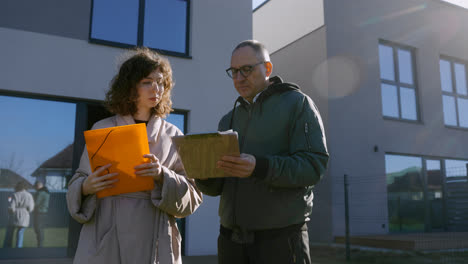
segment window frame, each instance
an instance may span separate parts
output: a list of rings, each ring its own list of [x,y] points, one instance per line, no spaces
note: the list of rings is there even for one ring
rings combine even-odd
[[[379,60],[379,84],[381,99],[382,107],[381,111],[383,119],[387,120],[391,120],[411,123],[416,124],[422,124],[422,116],[419,98],[419,87],[417,75],[416,55],[417,49],[414,47],[407,45],[400,44],[393,42],[387,40],[379,39],[378,48],[382,45],[387,47],[392,48],[393,67],[395,80],[394,81],[381,78],[381,70],[380,66],[381,60],[380,56],[378,56]],[[394,86],[397,88],[397,96],[398,102],[397,106],[398,112],[398,117],[386,116],[383,111],[382,88],[382,84]],[[404,118],[403,119],[402,115],[401,88],[411,89],[414,90],[415,100],[416,120]],[[400,81],[400,70],[399,65],[398,50],[406,51],[410,53],[411,57],[411,64],[413,84],[405,83]]]
[[[449,125],[445,123],[445,116],[444,119],[444,126],[448,128],[454,129],[458,129],[468,131],[468,127],[464,127],[460,126],[460,119],[458,105],[458,98],[460,98],[468,100],[468,91],[467,95],[458,94],[456,85],[455,63],[465,65],[465,82],[468,90],[468,62],[457,58],[445,55],[439,55],[439,72],[441,97],[442,109],[442,113],[445,114],[444,111],[443,99],[444,95],[449,96],[454,98],[455,108],[455,116],[457,125]],[[446,61],[450,63],[450,72],[451,84],[452,92],[444,91],[442,88],[442,81],[440,69],[440,63],[442,60]]]
[[[4,248],[0,248],[1,254],[0,260],[19,259],[23,258],[30,259],[39,257],[44,254],[54,258],[61,258],[72,257],[71,250],[74,242],[69,239],[74,238],[78,241],[80,226],[77,230],[76,226],[77,222],[72,220],[71,216],[67,214],[70,220],[68,228],[68,233],[67,247],[61,248],[47,248],[43,249],[41,254],[38,254],[35,248],[24,248],[20,251],[5,251]],[[80,102],[91,103],[96,102],[93,100],[81,99],[69,97],[58,96],[35,93],[28,92],[14,91],[0,89],[0,95],[4,96],[46,101],[70,103],[75,104],[76,109],[75,116],[74,146],[72,166],[72,172],[73,170],[73,164],[79,161],[81,154],[75,156],[76,152],[76,133],[77,135],[76,119],[78,115],[78,106]],[[69,181],[72,175],[66,180]]]
[[[122,43],[116,41],[102,40],[97,38],[93,38],[92,35],[93,18],[94,2],[96,0],[91,0],[90,17],[90,21],[88,35],[88,39],[90,43],[103,45],[116,47],[121,48],[128,48],[141,47],[143,46],[144,28],[145,14],[145,10],[146,0],[138,0],[139,6],[138,18],[137,33],[137,44],[135,45],[128,44]],[[181,53],[181,52],[167,50],[150,47],[147,48],[154,50],[163,55],[179,57],[190,59],[192,58],[190,55],[190,33],[191,31],[190,26],[191,0],[182,0],[187,2],[186,19],[185,46],[185,52]]]
[[[72,161],[72,172],[75,172],[78,167],[85,144],[83,133],[90,126],[88,118],[88,106],[95,106],[103,107],[103,100],[81,98],[60,96],[36,93],[6,90],[0,89],[0,96],[5,96],[40,100],[58,102],[73,103],[76,107],[75,118],[74,145]],[[81,228],[81,224],[73,220],[69,214],[67,214],[70,220],[68,228],[68,234],[67,247],[63,248],[47,248],[41,251],[45,252],[55,258],[74,257],[77,248],[79,236]],[[1,253],[0,260],[7,259],[18,259],[24,257],[24,253],[27,252],[30,258],[36,258],[40,255],[37,255],[35,249],[23,248],[27,251],[7,251],[0,248]],[[184,119],[184,134],[188,134],[188,121],[190,110],[176,108],[169,114],[174,114],[183,115]],[[181,234],[184,238],[181,244],[181,249],[182,255],[185,255],[185,218],[180,218]],[[70,180],[74,173],[67,179],[67,183]]]
[[[418,154],[412,154],[397,152],[389,151],[391,152],[384,152],[384,168],[385,180],[387,176],[387,169],[386,156],[389,155],[405,157],[413,157],[420,158],[422,163],[421,172],[424,196],[424,200],[426,204],[425,221],[424,220],[425,230],[422,232],[434,232],[434,230],[428,229],[427,212],[427,204],[428,198],[427,196],[428,188],[427,184],[428,176],[427,160],[439,161],[440,169],[442,176],[443,180],[442,184],[443,198],[443,210],[444,228],[446,228],[448,224],[447,215],[448,192],[447,185],[447,174],[446,161],[449,160],[467,162],[468,159],[458,158],[453,158],[445,156],[424,155]],[[390,226],[389,219],[389,215],[387,215],[387,220],[388,226]],[[466,180],[468,183],[468,175],[461,180]],[[406,233],[404,232],[390,232],[390,228],[388,233]],[[388,203],[388,188],[386,192]],[[468,163],[466,165],[468,173]],[[387,214],[389,209],[387,204]],[[385,183],[387,188],[389,184]]]
[[[441,156],[429,155],[423,154],[425,155],[419,154],[413,154],[398,152],[391,151],[387,152],[384,152],[384,156],[387,155],[405,156],[410,157],[418,157],[422,159],[423,163],[423,168],[426,169],[425,166],[424,162],[427,160],[440,160],[441,162],[441,170],[443,170],[444,176],[445,178],[446,176],[446,170],[445,161],[448,160],[457,161],[468,162],[468,158],[460,158],[445,156]],[[466,177],[468,183],[468,174]],[[467,174],[468,172],[468,166],[467,168]],[[386,170],[386,166],[385,164],[385,168]]]
[[[190,111],[189,110],[174,108],[174,112],[173,110],[169,115],[174,114],[183,115],[184,119],[183,133],[186,134],[188,133],[188,116]]]

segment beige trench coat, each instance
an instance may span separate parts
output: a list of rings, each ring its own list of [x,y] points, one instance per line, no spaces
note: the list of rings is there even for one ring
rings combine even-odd
[[[69,184],[69,189],[67,193],[67,202],[70,213],[74,219],[83,224],[74,261],[75,264],[111,263],[116,264],[151,263],[166,264],[181,263],[181,252],[180,248],[181,238],[174,217],[184,217],[193,213],[202,202],[202,193],[197,189],[193,180],[185,177],[183,166],[169,137],[183,134],[175,126],[155,116],[148,121],[147,130],[150,152],[156,155],[162,165],[164,178],[162,186],[157,183],[152,191],[131,193],[97,199],[95,195],[84,197],[81,191],[81,187],[84,180],[91,172],[87,151],[83,152],[79,167]],[[121,116],[117,115],[97,122],[92,129],[134,124],[132,116]]]
[[[33,197],[29,192],[25,190],[20,190],[22,191],[14,192],[12,200],[8,208],[12,218],[11,222],[13,226],[20,227],[28,227],[30,223],[30,214],[33,210],[35,205]]]

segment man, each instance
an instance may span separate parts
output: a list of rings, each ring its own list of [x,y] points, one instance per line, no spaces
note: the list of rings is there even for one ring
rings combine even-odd
[[[240,96],[234,105],[234,109],[223,117],[219,124],[219,131],[233,129],[239,133],[240,157],[224,156],[216,165],[233,177],[202,180],[197,180],[197,185],[204,194],[215,196],[221,195],[219,211],[221,224],[218,242],[218,260],[220,264],[265,263],[310,263],[310,258],[307,225],[312,208],[313,187],[321,178],[329,161],[322,121],[317,108],[309,97],[300,91],[297,85],[283,82],[279,77],[271,77],[273,67],[267,51],[259,41],[249,40],[240,43],[233,51],[230,68],[226,70]]]
[[[43,231],[45,221],[49,206],[50,194],[48,189],[44,185],[41,181],[36,181],[35,184],[36,193],[35,196],[35,202],[36,206],[34,212],[34,228],[36,235],[38,247],[43,247],[44,235],[44,229]]]

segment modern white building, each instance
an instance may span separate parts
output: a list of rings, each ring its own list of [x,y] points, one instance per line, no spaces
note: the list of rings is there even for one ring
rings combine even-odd
[[[468,180],[467,175],[468,153],[468,92],[467,88],[468,48],[468,9],[438,0],[353,0],[268,0],[253,13],[253,37],[265,44],[272,54],[273,72],[288,81],[297,83],[317,104],[325,123],[329,151],[331,156],[328,173],[316,188],[310,231],[310,241],[331,242],[345,233],[344,174],[348,175],[350,235],[370,235],[415,232],[420,233],[431,232],[468,231]]]
[[[167,56],[174,70],[173,107],[177,110],[168,118],[187,133],[214,131],[221,116],[230,110],[237,94],[224,71],[229,65],[231,51],[239,41],[254,38],[264,43],[272,54],[273,71],[288,81],[296,83],[316,102],[323,118],[331,157],[328,173],[316,187],[313,212],[309,228],[311,242],[332,242],[345,232],[343,175],[348,175],[351,235],[468,231],[467,193],[468,135],[468,10],[439,0],[281,0],[253,1],[256,8],[252,16],[252,1],[206,0],[202,1],[176,0],[167,1],[155,0],[114,1],[108,0],[63,1],[54,0],[40,1],[16,0],[0,2],[0,167],[33,182],[35,169],[44,178],[62,179],[75,170],[84,146],[83,131],[89,129],[94,122],[107,116],[101,104],[109,84],[127,48],[144,45],[156,49]],[[2,233],[7,221],[0,221],[0,259],[69,257],[74,255],[80,226],[68,216],[63,189],[54,191],[52,197],[49,230],[55,239],[46,242],[46,248],[36,249],[34,232],[25,232],[25,249],[4,249]],[[183,250],[185,255],[215,255],[219,227],[218,198],[204,196],[204,202],[197,212],[180,222],[184,235]],[[58,169],[44,165],[72,143],[72,164]],[[11,192],[2,188],[0,201],[5,201]],[[0,203],[0,218],[6,218],[5,203]]]

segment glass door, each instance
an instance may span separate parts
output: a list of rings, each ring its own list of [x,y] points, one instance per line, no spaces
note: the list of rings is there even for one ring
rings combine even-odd
[[[386,155],[386,171],[388,206],[389,231],[393,233],[402,232],[424,232],[425,226],[425,205],[424,192],[423,169],[423,161],[421,157],[397,155]]]
[[[444,192],[444,175],[442,171],[441,164],[441,160],[436,160],[429,159],[425,160],[426,170],[425,176],[426,204],[426,231],[443,231],[445,226],[444,220],[445,218],[445,210],[444,201],[445,197]]]

